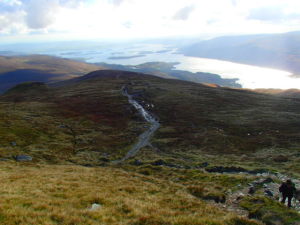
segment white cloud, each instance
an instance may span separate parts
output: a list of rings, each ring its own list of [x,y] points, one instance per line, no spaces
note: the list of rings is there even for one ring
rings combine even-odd
[[[193,5],[188,5],[190,6],[186,6],[177,11],[173,17],[173,19],[178,20],[187,20],[192,12],[195,10],[195,6]]]
[[[276,21],[281,20],[285,17],[284,8],[283,8],[279,6],[268,7],[256,8],[255,8],[251,10],[248,17],[246,18],[250,19],[266,21]]]
[[[26,14],[27,12],[26,18],[26,22],[29,28],[36,29],[46,28],[47,27],[52,24],[55,20],[55,16],[58,12],[59,8],[59,4],[58,0],[30,0],[28,4],[26,6]]]
[[[0,39],[2,34],[16,33],[25,33],[32,34],[36,31],[44,33],[50,36],[58,34],[73,38],[112,38],[149,37],[175,35],[219,34],[273,32],[289,31],[295,29],[300,29],[300,24],[298,21],[300,17],[298,10],[300,7],[300,0],[250,0],[172,0],[69,0],[0,0]]]
[[[259,8],[255,8],[250,11],[248,16],[247,18],[249,19],[262,21],[278,23],[279,22],[290,22],[293,20],[299,20],[300,18],[300,13],[288,8],[287,6],[281,4],[281,5],[270,6],[266,6]]]
[[[119,6],[125,1],[123,0],[111,0],[113,5],[118,6]]]

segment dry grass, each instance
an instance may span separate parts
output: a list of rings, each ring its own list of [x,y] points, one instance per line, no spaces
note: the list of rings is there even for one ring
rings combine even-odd
[[[58,165],[53,166],[45,165],[28,165],[2,162],[0,172],[1,185],[0,216],[0,223],[8,225],[23,224],[71,224],[77,225],[98,224],[149,224],[153,225],[178,224],[194,225],[203,224],[239,224],[235,221],[245,221],[249,224],[257,224],[246,219],[241,219],[212,206],[192,196],[179,185],[140,175],[111,168],[87,168],[78,166]],[[93,203],[101,204],[101,208],[95,211],[88,210]]]

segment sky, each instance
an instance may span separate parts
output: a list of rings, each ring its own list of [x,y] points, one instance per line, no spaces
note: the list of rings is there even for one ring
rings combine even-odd
[[[232,34],[277,33],[300,30],[300,0],[294,0],[0,0],[0,43],[9,42],[36,41],[106,39],[158,38],[162,37],[181,36],[218,36]]]

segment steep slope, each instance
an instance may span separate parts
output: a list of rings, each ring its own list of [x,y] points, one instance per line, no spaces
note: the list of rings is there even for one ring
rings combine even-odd
[[[257,35],[233,36],[221,37],[201,42],[185,47],[181,50],[185,55],[192,56],[219,59],[248,64],[269,67],[289,71],[296,75],[300,75],[300,68],[299,64],[300,60],[300,32],[290,32],[292,33]]]
[[[113,225],[175,225],[179,224],[200,225],[204,224],[225,225],[237,225],[241,224],[250,225],[260,225],[261,223],[241,217],[198,199],[185,190],[184,186],[171,182],[167,182],[148,176],[112,168],[86,168],[78,166],[64,165],[19,165],[15,163],[1,163],[0,176],[2,180],[2,193],[6,193],[1,200],[1,216],[0,220],[2,224],[11,225],[18,224],[55,225],[59,224],[94,225],[102,224]],[[38,202],[37,199],[44,199]]]
[[[126,152],[148,125],[128,102],[127,98],[122,95],[122,86],[127,85],[129,93],[160,121],[161,127],[154,135],[152,143],[161,153],[182,158],[194,157],[203,153],[212,154],[234,154],[238,155],[249,154],[255,154],[261,150],[270,148],[291,148],[299,145],[300,141],[299,131],[300,119],[299,113],[300,103],[299,99],[276,97],[269,95],[240,90],[207,86],[183,81],[163,79],[152,76],[130,72],[104,70],[94,72],[82,77],[63,82],[55,87],[41,89],[27,88],[31,91],[24,91],[24,87],[17,91],[11,91],[1,97],[3,116],[3,125],[14,119],[24,121],[26,133],[37,133],[30,138],[21,135],[10,126],[11,132],[15,134],[14,138],[3,131],[4,137],[2,141],[5,147],[16,138],[22,143],[21,149],[38,148],[43,142],[43,149],[50,149],[60,155],[56,160],[67,160],[64,151],[68,151],[75,160],[94,163],[101,163],[100,157],[104,156],[110,160],[114,160],[124,156]],[[38,158],[43,158],[47,151],[42,151],[42,154],[38,153]],[[86,160],[90,154],[98,155]],[[154,152],[146,146],[145,151]],[[52,144],[57,147],[51,149]]]
[[[265,186],[276,188],[284,174],[294,177],[300,177],[299,99],[280,97],[248,91],[208,86],[171,79],[165,79],[143,74],[121,71],[101,70],[51,86],[38,82],[19,84],[0,97],[0,158],[2,165],[0,172],[3,182],[2,214],[0,221],[6,224],[100,224],[165,224],[172,225],[185,224],[200,225],[204,224],[251,225],[263,224],[258,221],[248,220],[247,216],[256,218],[269,224],[276,223],[279,218],[282,223],[296,225],[300,215],[276,202],[277,194],[270,198],[263,197]],[[153,116],[159,120],[160,126],[155,132],[150,141],[150,145],[143,147],[134,158],[129,158],[120,164],[115,165],[115,161],[124,157],[136,142],[140,134],[149,129],[149,125],[128,101],[128,96],[124,95],[124,85],[128,94]],[[257,183],[257,195],[244,197],[249,186]],[[90,211],[93,204],[101,205],[96,211]],[[270,172],[268,179],[258,174]],[[232,172],[228,174],[214,173],[223,170]],[[38,202],[35,198],[43,198],[45,203]],[[20,163],[20,158],[30,160]],[[78,165],[94,168],[84,168]],[[259,204],[258,210],[254,204]]]

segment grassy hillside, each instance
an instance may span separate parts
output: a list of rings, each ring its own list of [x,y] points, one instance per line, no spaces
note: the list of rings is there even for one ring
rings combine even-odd
[[[50,165],[19,165],[12,163],[2,163],[0,170],[0,175],[2,182],[1,195],[2,193],[0,220],[2,224],[12,225],[19,224],[31,224],[50,225],[62,224],[91,225],[95,224],[134,225],[165,225],[169,224],[180,225],[201,225],[208,224],[221,225],[225,224],[230,225],[246,224],[251,225],[258,225],[259,223],[242,218],[206,203],[191,195],[183,186],[170,182],[165,183],[161,180],[139,174],[126,172],[118,169],[108,168],[88,168],[66,165],[62,166]],[[92,204],[99,204],[100,208],[91,211]]]
[[[3,152],[11,154],[6,148],[13,142],[17,142],[16,151],[30,151],[39,159],[49,158],[50,161],[63,161],[68,160],[83,164],[100,164],[104,161],[114,160],[124,155],[140,134],[148,126],[128,101],[121,93],[122,86],[127,84],[130,92],[135,93],[135,98],[139,101],[160,120],[161,126],[153,138],[152,143],[158,152],[153,152],[152,148],[144,147],[145,159],[167,157],[188,164],[192,161],[194,165],[205,160],[209,160],[216,155],[225,155],[222,159],[236,157],[246,157],[250,158],[243,164],[260,163],[256,159],[265,154],[272,165],[273,159],[284,152],[289,155],[297,154],[300,140],[299,132],[300,118],[299,114],[300,104],[299,99],[276,97],[269,95],[240,90],[223,88],[215,88],[183,81],[163,79],[136,73],[106,70],[92,73],[83,77],[61,83],[58,87],[31,88],[19,86],[0,98],[2,116],[2,136]],[[291,163],[298,160],[298,157],[291,157]],[[289,163],[279,166],[288,169]],[[300,170],[297,166],[295,172]],[[153,104],[153,108],[148,105]]]
[[[273,219],[269,215],[281,211],[283,224],[294,224],[300,218],[293,210],[282,211],[283,206],[277,204],[275,197],[266,201],[260,200],[260,209],[256,208],[253,203],[264,194],[262,184],[257,196],[235,200],[235,194],[247,189],[249,184],[261,178],[257,175],[245,174],[220,174],[207,172],[217,166],[286,173],[294,177],[300,176],[299,135],[299,119],[300,100],[293,98],[285,98],[247,91],[209,86],[176,80],[170,80],[142,74],[121,71],[101,70],[49,87],[42,83],[24,83],[13,88],[0,97],[0,156],[1,164],[0,175],[3,181],[0,220],[5,224],[97,224],[101,223],[112,224],[158,225],[243,224],[248,225],[262,223],[247,219],[248,213],[255,211],[256,219],[272,223]],[[129,103],[127,97],[123,96],[121,90],[124,85],[128,86],[128,91],[149,111],[160,120],[161,126],[152,139],[152,146],[146,146],[133,158],[120,165],[116,165],[112,162],[124,156],[140,135],[149,126]],[[32,162],[15,162],[19,155],[32,156]],[[88,210],[94,203],[101,204],[101,208],[95,211]],[[275,186],[281,181],[273,178]],[[260,212],[263,206],[270,207]]]

